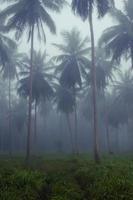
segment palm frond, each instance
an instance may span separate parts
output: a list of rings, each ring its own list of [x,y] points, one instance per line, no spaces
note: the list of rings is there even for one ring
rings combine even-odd
[[[53,11],[60,12],[61,10],[64,6],[65,5],[69,5],[67,1],[63,0],[42,0],[44,7],[45,7]]]
[[[43,23],[45,23],[51,32],[54,34],[56,33],[56,27],[54,22],[50,16],[47,12],[46,10],[41,7],[40,10],[40,12]]]
[[[92,13],[95,6],[96,6],[98,12],[98,16],[101,17],[103,17],[112,6],[114,7],[114,0],[83,0],[85,1],[79,0],[73,0],[72,3],[72,9],[74,12],[74,13],[79,15],[83,20],[87,20],[90,12]]]

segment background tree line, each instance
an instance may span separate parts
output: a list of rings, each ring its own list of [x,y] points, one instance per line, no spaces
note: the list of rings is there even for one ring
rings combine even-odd
[[[9,151],[10,156],[14,152],[24,152],[26,149],[26,162],[29,163],[31,152],[38,153],[46,151],[51,152],[67,152],[77,154],[94,149],[94,157],[96,162],[100,163],[100,151],[106,151],[113,153],[123,151],[132,151],[132,124],[133,112],[132,108],[133,90],[132,84],[133,80],[132,72],[133,60],[133,26],[132,22],[133,18],[133,4],[132,0],[125,1],[123,11],[116,9],[113,0],[92,0],[73,0],[71,6],[73,12],[84,20],[88,20],[88,25],[90,29],[90,39],[87,35],[84,39],[78,30],[74,28],[69,32],[65,30],[61,33],[62,42],[59,44],[52,44],[59,53],[55,56],[49,55],[45,52],[37,51],[34,47],[35,37],[40,42],[46,43],[45,26],[54,34],[56,33],[56,25],[52,18],[52,12],[60,12],[64,6],[68,6],[68,3],[63,0],[12,0],[12,2],[7,1],[6,7],[1,10],[0,15],[0,62],[1,66],[0,93],[0,146],[1,152],[5,152]],[[106,29],[101,36],[98,44],[95,44],[95,27],[93,27],[93,12],[96,8],[98,18],[104,17],[107,12],[116,20],[117,24]],[[30,52],[19,53],[19,47],[18,42],[22,37],[25,31],[27,34],[27,41],[30,47]],[[122,67],[123,63],[124,58],[129,64],[129,68],[125,71]],[[15,40],[9,37],[10,33],[15,34]],[[131,63],[127,60],[131,60]]]

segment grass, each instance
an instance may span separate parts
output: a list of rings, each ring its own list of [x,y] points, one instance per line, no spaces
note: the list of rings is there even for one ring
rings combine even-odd
[[[43,157],[33,157],[31,161],[31,168],[27,170],[24,168],[23,161],[23,157],[15,157],[11,159],[7,157],[3,156],[0,157],[0,200],[133,200],[133,161],[132,156],[120,157],[121,156],[115,157],[104,157],[101,165],[96,165],[92,160],[88,158],[88,155],[83,155],[78,158],[77,157],[67,156],[50,155]]]

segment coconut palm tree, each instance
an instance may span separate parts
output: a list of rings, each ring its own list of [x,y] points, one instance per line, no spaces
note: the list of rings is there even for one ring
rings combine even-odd
[[[77,117],[77,103],[76,99],[77,93],[77,89],[80,89],[82,84],[82,73],[84,70],[85,66],[87,66],[89,62],[89,60],[85,57],[87,56],[89,52],[89,48],[86,48],[86,43],[88,40],[88,38],[82,39],[82,38],[79,31],[77,29],[73,28],[70,32],[66,31],[63,31],[62,34],[63,41],[62,44],[54,44],[54,45],[61,53],[53,58],[57,63],[55,73],[60,76],[60,83],[62,86],[72,90],[73,91],[73,95],[75,99],[75,105],[74,109],[75,119],[75,143],[77,154],[78,152],[78,138],[77,140],[78,135],[78,131],[77,124],[78,126]]]
[[[128,70],[124,72],[119,71],[118,76],[118,81],[115,81],[114,90],[117,95],[118,99],[119,104],[121,102],[123,102],[124,103],[128,111],[129,115],[132,114],[132,110],[133,94],[133,75],[131,70]]]
[[[77,29],[73,28],[70,32],[67,31],[63,31],[61,34],[63,41],[61,44],[53,44],[57,49],[60,52],[59,55],[53,57],[53,60],[55,60],[57,64],[56,68],[55,73],[60,75],[60,83],[66,87],[69,88],[76,88],[77,86],[81,87],[82,84],[81,77],[82,72],[89,62],[89,61],[86,57],[89,53],[89,48],[86,47],[86,44],[88,40],[88,38],[86,38],[82,39],[80,32]]]
[[[96,83],[97,89],[100,93],[102,90],[104,94],[104,91],[108,86],[111,81],[112,83],[114,79],[114,75],[113,72],[118,68],[115,65],[112,61],[112,60],[107,57],[105,50],[98,47],[95,49],[96,55],[95,54],[96,66]],[[91,69],[91,65],[89,66],[88,66],[84,69],[83,76],[85,82],[84,83],[88,88],[92,83]]]
[[[42,53],[39,51],[38,53],[34,51],[33,56],[34,54],[33,61],[33,70],[32,89],[32,103],[34,103],[35,109],[34,131],[34,139],[36,142],[37,138],[37,108],[41,100],[45,102],[48,98],[48,101],[53,95],[53,90],[49,83],[50,80],[51,82],[52,76],[49,72],[49,62],[46,62],[46,58],[47,56],[46,52]],[[20,75],[23,76],[21,80],[19,82],[18,93],[22,96],[27,97],[25,98],[29,97],[30,93],[29,89],[30,73],[30,59],[27,57],[23,63],[24,64],[24,68],[23,71],[20,72]]]
[[[7,63],[9,61],[10,51],[15,48],[16,48],[16,44],[14,40],[13,40],[9,37],[4,34],[4,29],[5,31],[4,24],[4,20],[1,19],[0,22],[0,64],[3,68],[6,62]]]
[[[15,100],[12,104],[12,123],[13,129],[12,127],[13,133],[13,135],[15,135],[14,142],[16,142],[18,146],[17,147],[17,151],[18,153],[21,149],[21,153],[24,150],[23,147],[25,131],[26,131],[27,119],[27,103],[26,99],[23,99],[19,97],[17,100],[15,95]],[[16,133],[16,135],[14,134]]]
[[[9,115],[9,121],[8,119],[9,125],[9,137],[11,142],[11,118],[11,97],[10,99],[11,93],[11,86],[10,82],[11,78],[14,78],[16,69],[16,65],[12,65],[11,59],[14,52],[16,52],[16,45],[15,41],[14,41],[7,36],[3,34],[4,28],[3,24],[4,22],[2,19],[0,22],[0,63],[2,75],[4,79],[8,78],[9,86],[9,94],[8,92],[9,99],[8,103]],[[11,155],[11,146],[9,152]]]
[[[112,154],[111,146],[110,141],[109,122],[108,124],[108,114],[107,99],[107,89],[111,82],[112,84],[115,79],[113,71],[117,70],[117,69],[113,61],[107,58],[105,50],[99,49],[99,47],[96,51],[96,79],[98,92],[102,93],[102,99],[103,119],[105,127],[107,141],[107,145],[109,154]]]
[[[7,59],[8,60],[4,61],[4,65],[2,65],[1,70],[2,76],[4,80],[7,79],[8,81],[8,106],[9,114],[8,119],[9,117],[8,123],[10,143],[10,147],[9,152],[11,156],[12,152],[12,130],[11,123],[12,119],[11,121],[12,115],[12,98],[11,96],[12,80],[16,79],[17,81],[18,79],[18,70],[21,66],[22,63],[21,62],[23,55],[23,54],[17,52],[17,47],[14,41],[14,47],[12,50],[10,46],[10,49],[7,49],[8,55]],[[13,41],[12,42],[13,44]]]
[[[123,56],[127,59],[131,58],[131,65],[133,68],[133,31],[132,33],[133,26],[133,22],[132,24],[133,18],[133,14],[131,11],[133,8],[133,1],[131,0],[126,0],[128,1],[124,1],[124,7],[123,11],[116,9],[111,10],[110,15],[111,13],[112,18],[116,20],[117,24],[110,27],[106,29],[103,33],[99,42],[100,45],[106,48],[108,54],[112,56],[112,59],[118,62],[118,64]]]
[[[79,15],[83,20],[87,20],[89,19],[90,32],[91,38],[91,54],[92,66],[91,70],[92,78],[92,84],[93,110],[93,114],[94,132],[94,154],[95,160],[98,164],[100,160],[99,148],[98,131],[97,111],[97,100],[96,96],[97,92],[96,83],[96,73],[95,54],[95,41],[94,37],[93,20],[93,11],[94,7],[96,7],[98,12],[98,17],[103,17],[108,11],[110,7],[110,6],[114,5],[114,1],[112,0],[98,0],[100,1],[94,0],[83,0],[85,1],[79,0],[72,0],[72,8],[74,12],[75,13]]]
[[[103,120],[105,125],[107,137],[107,139],[109,138],[108,134],[109,134],[108,128],[107,115],[108,109],[107,111],[106,104],[106,92],[109,85],[109,83],[113,82],[114,78],[114,76],[113,71],[117,69],[112,61],[113,60],[111,60],[107,58],[105,50],[100,48],[101,49],[97,48],[95,50],[96,54],[95,58],[96,62],[96,83],[99,100],[99,104],[101,98],[101,106],[100,106],[103,113],[102,116],[104,116],[104,118]],[[83,75],[84,79],[84,87],[83,93],[88,95],[89,90],[92,83],[91,69],[91,65],[89,70],[88,66],[84,71]],[[88,90],[88,92],[85,91]],[[109,145],[109,140],[108,143]],[[104,109],[104,113],[103,111]]]
[[[118,81],[114,81],[113,86],[112,84],[113,90],[113,91],[111,95],[110,94],[106,102],[108,109],[107,118],[109,127],[113,127],[118,130],[120,124],[121,125],[126,124],[128,128],[129,122],[129,120],[132,120],[133,114],[132,116],[133,110],[132,102],[133,100],[133,77],[132,72],[133,71],[129,70],[125,72],[123,72],[119,71],[117,75],[118,79]],[[110,146],[111,148],[111,145]],[[112,150],[111,151],[112,153]]]
[[[65,1],[63,0],[48,0],[50,1],[42,0],[16,0],[18,1],[13,0],[14,3],[13,3],[7,7],[1,12],[0,17],[0,18],[5,19],[5,29],[6,31],[10,31],[14,30],[15,32],[16,39],[20,39],[23,34],[25,30],[27,31],[28,39],[31,43],[30,73],[29,90],[30,91],[29,95],[29,99],[28,120],[28,129],[27,140],[26,159],[27,163],[29,162],[30,154],[30,148],[31,128],[31,115],[32,95],[32,84],[33,64],[33,60],[34,40],[35,30],[37,30],[39,40],[40,39],[44,39],[44,42],[46,39],[44,29],[44,25],[46,25],[52,33],[56,33],[56,28],[54,22],[49,13],[47,10],[49,10],[59,12],[61,9]]]
[[[75,99],[73,95],[72,91],[67,88],[60,85],[56,85],[56,92],[55,101],[57,105],[57,110],[60,112],[65,114],[66,116],[66,118],[67,122],[70,135],[70,138],[72,151],[74,154],[74,148],[73,135],[71,125],[70,118],[70,114],[74,111],[75,103]]]

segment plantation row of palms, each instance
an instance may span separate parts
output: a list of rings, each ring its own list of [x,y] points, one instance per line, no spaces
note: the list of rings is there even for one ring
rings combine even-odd
[[[36,136],[37,107],[40,101],[46,101],[46,99],[54,99],[54,103],[56,102],[58,109],[62,112],[66,113],[70,134],[72,134],[70,119],[70,113],[74,112],[75,125],[74,142],[72,138],[72,147],[75,153],[78,153],[78,130],[77,126],[78,122],[77,112],[78,102],[81,96],[86,96],[90,94],[92,97],[92,110],[94,141],[94,153],[96,162],[100,162],[98,127],[98,103],[101,93],[105,103],[105,111],[104,115],[106,122],[109,120],[109,115],[106,106],[106,94],[110,89],[111,83],[116,90],[117,87],[117,96],[119,92],[118,84],[113,77],[113,71],[119,66],[122,57],[129,59],[133,62],[133,44],[132,23],[133,13],[132,15],[133,4],[132,0],[125,1],[124,6],[125,8],[123,12],[115,8],[113,0],[100,1],[90,0],[72,0],[72,9],[74,13],[78,15],[84,20],[89,20],[90,32],[90,38],[87,37],[82,39],[79,31],[73,28],[71,32],[66,31],[62,32],[63,43],[59,44],[53,44],[55,48],[57,48],[60,54],[49,59],[47,53],[37,52],[34,49],[34,40],[37,35],[39,41],[44,41],[44,46],[47,35],[46,37],[44,30],[44,25],[46,25],[54,35],[56,32],[56,26],[48,11],[55,12],[60,12],[64,6],[67,6],[67,2],[63,0],[12,0],[0,13],[1,24],[0,45],[0,51],[1,71],[4,78],[8,78],[9,82],[9,130],[11,130],[11,80],[16,77],[18,84],[18,93],[28,99],[28,121],[27,146],[26,161],[29,162],[31,151],[32,121],[32,107],[34,104],[35,114],[35,134]],[[99,47],[96,48],[94,36],[95,34],[93,26],[93,13],[94,7],[96,7],[99,19],[109,12],[116,20],[118,24],[105,30],[99,41]],[[20,39],[25,31],[27,32],[27,40],[30,44],[30,56],[18,53],[17,41]],[[16,41],[11,40],[6,34],[7,33],[14,32]],[[130,86],[130,92],[133,90]],[[126,95],[126,101],[128,99]]]

